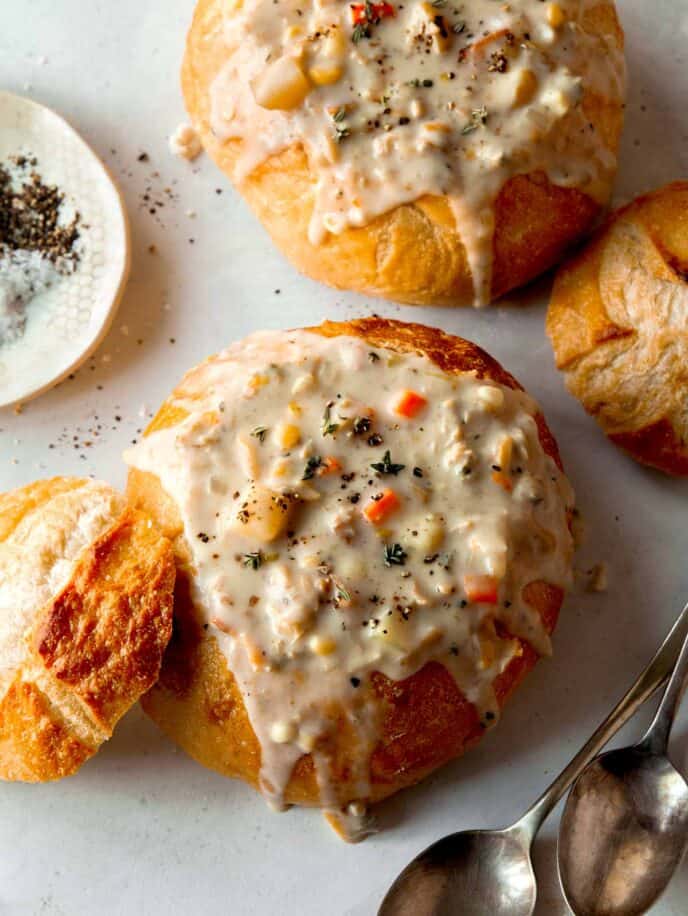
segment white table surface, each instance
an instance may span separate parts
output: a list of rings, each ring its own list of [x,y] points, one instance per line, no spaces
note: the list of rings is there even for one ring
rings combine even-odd
[[[555,640],[555,658],[541,662],[506,710],[502,723],[475,751],[380,807],[381,833],[358,846],[343,845],[314,812],[271,813],[249,787],[209,773],[174,748],[136,708],[126,717],[107,746],[74,777],[54,786],[1,785],[0,793],[0,914],[281,914],[293,916],[372,916],[384,889],[410,857],[441,834],[465,827],[500,825],[518,816],[580,745],[658,645],[688,594],[687,485],[639,468],[612,447],[564,390],[542,327],[549,281],[542,281],[504,306],[483,311],[418,310],[331,291],[299,276],[273,248],[265,233],[208,159],[189,165],[170,156],[166,138],[184,116],[176,75],[193,0],[0,0],[0,86],[48,103],[69,119],[104,158],[121,184],[132,221],[134,260],[131,282],[108,339],[76,377],[26,407],[21,415],[0,410],[0,490],[53,474],[92,474],[123,485],[121,453],[184,370],[224,344],[260,327],[292,326],[372,312],[431,323],[473,339],[503,361],[540,401],[559,441],[586,525],[586,538],[576,560],[581,574],[602,559],[609,564],[610,584],[607,594],[586,593],[583,576],[565,606]],[[666,181],[688,175],[688,9],[682,0],[619,0],[627,35],[630,93],[617,196],[620,201]],[[540,916],[565,916],[555,868],[557,817],[551,816],[535,846]],[[654,913],[675,916],[688,914],[688,866],[684,866]],[[672,739],[673,758],[684,770],[688,762],[688,702]],[[175,194],[152,216],[140,202],[147,185],[156,197],[168,186]],[[616,742],[634,740],[648,720],[648,710],[628,726]],[[89,432],[98,422],[103,426],[97,439]]]

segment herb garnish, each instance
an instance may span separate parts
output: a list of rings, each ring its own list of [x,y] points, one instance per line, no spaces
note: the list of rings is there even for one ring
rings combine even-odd
[[[332,435],[338,430],[340,424],[331,422],[331,404],[328,404],[325,409],[322,420],[322,426],[321,431],[323,436]]]
[[[257,426],[251,431],[250,435],[258,439],[262,445],[268,432],[268,428],[264,426]]]
[[[408,81],[407,84],[408,86],[416,88],[431,88],[434,84],[432,79],[423,79],[415,78]]]
[[[351,600],[351,596],[349,592],[342,586],[338,583],[335,583],[335,601],[349,602]]]
[[[352,34],[352,42],[356,44],[360,42],[363,38],[370,39],[370,28],[368,22],[360,22],[355,25]]]
[[[309,480],[313,478],[317,469],[322,465],[322,458],[316,455],[308,458],[302,478],[302,480]]]
[[[462,134],[466,135],[471,133],[487,123],[488,113],[486,107],[482,106],[480,109],[474,109],[471,113],[471,120],[466,124],[462,130]]]
[[[385,545],[383,557],[385,566],[390,567],[396,565],[404,567],[407,554],[399,543],[395,543],[392,545]]]
[[[261,551],[247,553],[243,557],[243,566],[255,570],[259,569],[263,562],[263,556]]]
[[[335,129],[335,140],[339,143],[347,137],[350,136],[351,131],[343,122],[346,117],[347,113],[346,109],[341,105],[336,111],[332,117]]]
[[[391,460],[390,450],[387,450],[384,454],[382,462],[376,462],[371,464],[372,468],[381,474],[385,475],[389,474],[396,475],[405,468],[405,465],[393,463]]]

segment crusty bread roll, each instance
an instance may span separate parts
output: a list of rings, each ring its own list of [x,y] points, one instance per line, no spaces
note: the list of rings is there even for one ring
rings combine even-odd
[[[278,246],[303,273],[331,285],[417,304],[480,304],[530,280],[559,260],[567,247],[585,233],[608,200],[614,175],[624,100],[623,37],[612,0],[513,0],[508,4],[477,0],[455,7],[416,0],[403,4],[352,4],[337,0],[325,4],[290,0],[199,0],[187,44],[181,80],[187,108],[205,149],[241,191]]]
[[[645,195],[613,214],[591,243],[558,271],[547,317],[547,329],[553,345],[558,367],[564,371],[568,389],[597,420],[610,439],[640,462],[674,475],[688,474],[688,184],[682,180]]]
[[[572,546],[567,523],[571,497],[554,441],[538,408],[496,361],[469,342],[425,326],[371,318],[291,332],[263,332],[247,338],[188,373],[157,414],[141,443],[128,453],[130,504],[149,513],[174,545],[178,565],[174,632],[158,683],[143,700],[144,709],[183,748],[204,765],[259,787],[273,804],[321,805],[348,836],[357,834],[350,821],[366,805],[415,782],[477,741],[497,717],[505,700],[548,647],[570,571]]]
[[[154,529],[148,516],[128,508],[123,498],[105,484],[74,478],[52,478],[0,495],[0,779],[39,782],[71,775],[109,738],[117,721],[157,679],[163,651],[171,635],[174,562],[170,544]]]

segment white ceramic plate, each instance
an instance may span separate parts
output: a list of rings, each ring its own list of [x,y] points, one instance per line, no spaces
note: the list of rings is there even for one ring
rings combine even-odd
[[[26,332],[16,343],[0,345],[0,407],[32,398],[63,379],[89,356],[102,340],[111,323],[125,285],[129,270],[129,235],[127,219],[119,192],[102,162],[69,124],[52,110],[20,96],[0,91],[0,164],[20,153],[38,159],[37,170],[46,184],[55,185],[64,193],[64,204],[68,211],[78,210],[81,215],[79,246],[80,260],[74,273],[61,278],[51,288],[34,299],[27,310]]]

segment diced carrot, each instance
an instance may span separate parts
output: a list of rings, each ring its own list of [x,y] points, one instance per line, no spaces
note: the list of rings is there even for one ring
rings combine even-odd
[[[352,20],[353,24],[377,23],[383,18],[395,15],[395,8],[389,3],[383,1],[378,3],[355,3],[350,5]]]
[[[492,471],[492,477],[493,481],[503,488],[506,492],[511,492],[513,488],[513,484],[511,478],[502,471]]]
[[[394,411],[401,416],[408,418],[414,418],[428,403],[426,398],[416,392],[409,390],[405,390],[400,396],[394,407]]]
[[[396,493],[390,489],[385,489],[380,499],[371,499],[363,509],[363,513],[370,523],[376,525],[381,523],[400,507],[401,503]]]
[[[321,463],[317,471],[317,476],[325,476],[335,474],[342,470],[342,465],[337,459],[331,456],[327,456]]]
[[[498,581],[494,576],[486,575],[466,574],[463,578],[464,589],[469,602],[478,603],[496,604],[498,601]]]

